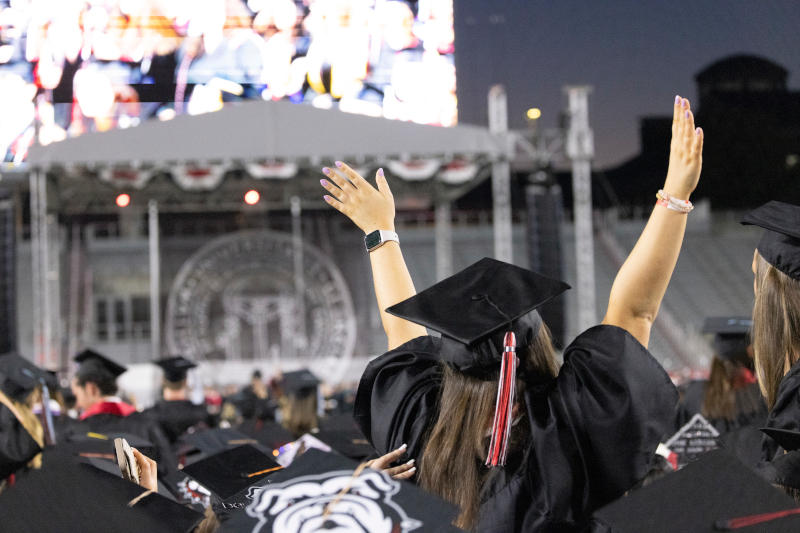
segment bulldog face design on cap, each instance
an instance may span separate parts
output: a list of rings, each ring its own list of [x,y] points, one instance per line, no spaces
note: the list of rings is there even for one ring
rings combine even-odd
[[[188,477],[185,478],[185,479],[177,484],[180,494],[184,501],[190,502],[192,504],[200,504],[207,508],[210,504],[210,492],[204,487],[195,481]]]
[[[322,475],[305,476],[275,485],[251,488],[249,496],[252,500],[246,509],[247,515],[260,519],[252,533],[270,530],[285,533],[309,533],[319,531],[331,532],[404,533],[412,531],[422,526],[420,521],[410,518],[391,497],[400,491],[400,483],[381,472],[368,470],[353,480],[351,471],[330,472]],[[323,516],[326,509],[349,484],[349,489],[331,509],[327,515]]]

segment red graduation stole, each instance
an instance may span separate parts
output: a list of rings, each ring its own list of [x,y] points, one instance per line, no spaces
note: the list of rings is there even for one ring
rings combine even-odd
[[[515,390],[517,359],[515,351],[516,347],[516,340],[513,332],[506,332],[504,339],[504,345],[495,414],[486,466],[504,466],[506,462],[508,443],[513,420],[512,413],[515,397]]]
[[[92,416],[100,414],[110,414],[123,417],[126,417],[136,412],[136,408],[124,402],[113,402],[104,401],[96,403],[84,411],[80,416],[80,420],[84,420]]]

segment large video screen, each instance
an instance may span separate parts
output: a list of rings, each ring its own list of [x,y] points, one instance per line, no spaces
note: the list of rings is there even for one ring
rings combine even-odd
[[[167,120],[181,113],[195,114],[219,110],[227,103],[253,99],[274,100],[287,99],[294,103],[433,125],[450,126],[457,122],[452,0],[0,0],[0,161],[4,168],[22,163],[36,135],[43,145],[86,132],[131,127],[151,118]]]

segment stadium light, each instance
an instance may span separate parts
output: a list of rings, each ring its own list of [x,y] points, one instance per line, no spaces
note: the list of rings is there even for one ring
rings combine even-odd
[[[541,111],[537,108],[532,108],[527,111],[526,115],[528,119],[533,120],[539,119],[541,115]]]
[[[260,200],[260,196],[258,192],[254,190],[250,190],[245,194],[244,198],[245,202],[249,205],[255,205]]]
[[[129,205],[131,199],[129,195],[124,193],[119,195],[118,195],[116,199],[116,203],[119,207],[123,207],[123,208]]]

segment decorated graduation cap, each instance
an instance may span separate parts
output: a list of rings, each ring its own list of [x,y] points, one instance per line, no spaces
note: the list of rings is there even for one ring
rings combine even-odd
[[[26,359],[14,353],[11,353],[0,356],[0,389],[7,396],[19,402],[24,401],[30,393],[44,382],[46,383],[48,379],[47,373]]]
[[[459,513],[457,507],[409,483],[395,480],[383,472],[376,471],[343,457],[310,448],[286,468],[230,498],[215,508],[230,514],[222,517],[222,532],[237,533],[251,532],[257,529],[260,533],[278,532],[285,533],[298,533],[302,531],[381,531],[425,533],[432,532],[461,531],[450,525]]]
[[[793,499],[778,491],[767,481],[748,468],[726,450],[721,449],[710,452],[681,470],[654,482],[643,489],[620,499],[596,512],[595,516],[617,533],[667,533],[737,531],[744,533],[779,533],[800,531],[800,512]]]
[[[180,356],[168,358],[155,361],[154,363],[163,369],[165,380],[170,382],[177,383],[186,379],[189,370],[196,367],[196,364]]]
[[[741,223],[745,225],[753,225],[766,229],[757,247],[758,252],[766,261],[785,274],[800,281],[800,206],[797,206],[776,201],[772,201],[746,214]]]
[[[90,367],[103,369],[112,374],[115,379],[128,370],[127,368],[117,363],[103,355],[90,349],[86,349],[74,357],[74,361],[81,364],[81,368],[78,372],[78,375],[85,371],[84,366],[88,370]]]
[[[524,346],[531,344],[541,328],[542,321],[535,309],[570,288],[567,284],[523,268],[489,258],[484,258],[466,269],[387,309],[388,313],[442,333],[441,354],[446,363],[455,370],[480,379],[492,380],[500,375],[498,397],[487,466],[504,465],[511,425],[517,362],[515,353],[517,345]]]
[[[150,492],[135,484],[87,464],[82,464],[71,461],[56,461],[47,468],[32,471],[27,475],[19,479],[12,490],[5,491],[0,499],[0,513],[3,533],[27,533],[33,531],[40,533],[59,533],[67,531],[112,531],[122,533],[131,533],[145,531],[152,533],[191,533],[203,519],[203,515],[159,494]]]
[[[246,488],[273,474],[282,468],[272,457],[250,444],[240,446],[214,454],[183,468],[182,472],[207,489],[210,493],[221,501],[231,497]]]
[[[288,395],[303,398],[316,394],[318,385],[322,382],[312,373],[306,369],[284,373],[282,379],[282,385],[284,392]]]
[[[752,327],[752,321],[751,317],[737,316],[729,317],[710,317],[706,319],[702,331],[703,334],[714,334],[714,338],[712,342],[712,346],[717,356],[723,359],[728,360],[740,359],[747,356],[747,349],[750,343],[749,338],[749,333]]]

